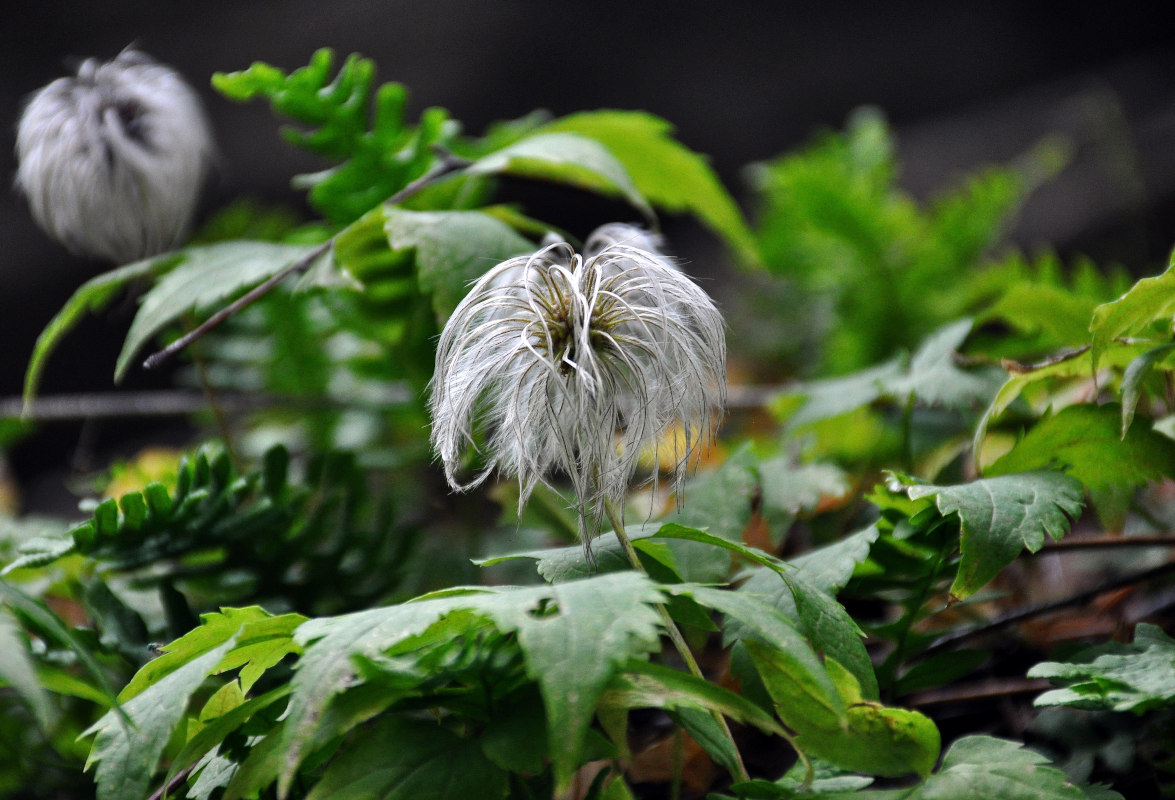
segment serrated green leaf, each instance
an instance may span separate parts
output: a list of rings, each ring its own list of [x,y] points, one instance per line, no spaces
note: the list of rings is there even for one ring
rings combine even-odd
[[[982,444],[990,424],[1027,390],[1037,384],[1048,381],[1071,379],[1090,380],[1094,375],[1090,351],[1081,349],[1059,354],[1044,365],[1033,369],[1017,370],[1003,384],[980,419],[973,438],[972,446],[975,462],[978,468]],[[1103,366],[1126,366],[1144,351],[1140,344],[1125,344],[1114,342],[1103,355],[1101,361]]]
[[[958,514],[962,531],[960,547],[961,557],[957,575],[950,589],[952,598],[959,600],[967,598],[990,581],[1024,549],[1035,552],[1043,546],[1046,533],[1058,541],[1069,528],[1069,517],[1075,518],[1079,515],[1084,499],[1081,482],[1063,473],[1052,470],[1004,475],[955,486],[907,485],[900,488],[912,499],[934,497],[938,509],[943,515]]]
[[[876,525],[871,525],[840,540],[791,559],[788,563],[805,577],[811,585],[833,596],[848,583],[856,566],[867,559],[871,544],[876,541],[880,533]]]
[[[228,735],[242,726],[256,714],[288,696],[290,692],[289,684],[282,685],[258,697],[245,700],[237,679],[226,684],[211,698],[200,713],[200,719],[205,723],[173,759],[163,782],[167,786],[177,774],[215,751]]]
[[[534,244],[494,217],[480,211],[410,211],[394,207],[384,207],[384,233],[391,248],[396,251],[411,249],[416,251],[417,280],[421,291],[432,298],[433,308],[439,321],[443,322],[465,295],[471,282],[502,261],[535,250]]]
[[[1140,713],[1154,709],[1175,707],[1175,641],[1156,626],[1140,622],[1135,628],[1134,639],[1130,644],[1112,642],[1083,650],[1064,662],[1043,662],[1030,669],[1027,676],[1035,678],[1047,678],[1063,688],[1046,692],[1035,700],[1037,706],[1065,705],[1085,709],[1102,709]]]
[[[673,128],[668,121],[644,112],[607,110],[574,114],[555,120],[541,130],[570,132],[587,136],[603,144],[623,165],[636,187],[650,203],[672,212],[689,211],[724,238],[745,263],[754,264],[759,262],[758,248],[741,212],[703,156],[690,150],[672,138]]]
[[[787,421],[790,426],[797,427],[844,414],[883,399],[903,404],[912,399],[923,406],[962,409],[985,407],[995,395],[1003,380],[1003,371],[993,368],[963,369],[955,365],[954,356],[972,330],[972,320],[962,319],[944,326],[925,339],[908,361],[898,358],[844,377],[806,383],[799,391],[807,400]]]
[[[238,770],[239,764],[230,759],[224,757],[213,751],[206,755],[193,769],[188,789],[186,795],[187,800],[210,800],[215,791],[226,787]]]
[[[226,641],[234,640],[248,623],[272,619],[268,613],[258,606],[244,608],[225,608],[220,612],[201,615],[202,624],[180,638],[162,647],[163,654],[149,662],[137,673],[119,695],[124,700],[132,698],[158,683],[169,674],[208,652],[221,647]]]
[[[306,796],[306,800],[416,800],[425,797],[441,800],[467,800],[474,797],[492,800],[505,796],[508,775],[486,758],[476,740],[462,738],[437,724],[392,716],[383,720],[370,730],[362,732],[354,743],[331,761],[322,777]]]
[[[1143,426],[1131,426],[1125,438],[1121,437],[1121,409],[1115,404],[1096,405],[1082,404],[1067,407],[1037,423],[1011,450],[988,468],[987,475],[994,476],[1059,467],[1088,487],[1103,523],[1110,529],[1120,528],[1134,490],[1151,480],[1175,474],[1175,442]]]
[[[63,338],[70,332],[87,313],[97,313],[106,308],[124,286],[138,279],[165,271],[182,257],[172,252],[129,264],[91,279],[78,288],[38,337],[26,372],[23,396],[26,407],[32,400],[38,391],[40,379],[50,355]]]
[[[189,248],[179,252],[179,263],[155,284],[141,299],[141,305],[130,328],[116,363],[115,382],[121,381],[139,350],[155,335],[189,311],[207,308],[228,298],[240,290],[256,285],[313,252],[316,248],[263,242],[236,241]]]
[[[217,668],[219,672],[240,668],[239,679],[244,692],[249,692],[257,681],[265,672],[279,663],[288,655],[300,653],[302,648],[293,641],[293,633],[307,618],[294,612],[276,616],[266,616],[250,621],[243,621],[236,635],[234,648]]]
[[[652,210],[621,162],[603,145],[592,139],[572,133],[547,133],[539,132],[479,159],[467,168],[467,173],[474,175],[504,174],[563,183],[607,195],[620,196],[649,219],[655,218]]]
[[[18,569],[44,566],[74,551],[78,547],[77,540],[73,535],[59,538],[39,537],[22,543],[19,549],[20,556],[0,570],[0,579]]]
[[[1061,770],[1049,765],[1048,759],[1019,743],[987,736],[967,736],[956,741],[948,750],[939,769],[916,787],[905,789],[834,793],[822,795],[823,800],[966,800],[1083,800],[1096,796],[1100,800],[1123,800],[1118,793],[1100,788],[1077,786],[1070,782]]]
[[[491,621],[500,631],[516,633],[529,676],[539,684],[546,712],[556,783],[565,787],[577,763],[597,697],[613,674],[633,658],[642,657],[655,648],[661,618],[654,607],[664,598],[647,578],[630,571],[546,586],[496,591],[465,590],[424,598],[411,603],[334,618],[310,620],[297,630],[295,640],[306,648],[295,675],[283,742],[284,764],[279,782],[279,794],[285,796],[324,707],[355,676],[354,655],[375,655],[424,632],[447,615],[462,609]],[[536,613],[546,607],[554,613]]]
[[[1091,359],[1095,370],[1103,353],[1115,338],[1161,333],[1166,339],[1170,336],[1173,315],[1175,315],[1175,260],[1161,275],[1140,280],[1123,296],[1112,302],[1101,305],[1095,308],[1090,326],[1092,337]]]
[[[687,585],[664,587],[670,593],[687,595],[702,605],[720,612],[728,618],[723,626],[726,644],[739,640],[749,647],[754,644],[765,663],[770,663],[771,680],[780,696],[788,695],[787,708],[780,710],[781,717],[791,728],[793,721],[805,719],[822,720],[832,724],[841,724],[845,711],[834,686],[811,643],[804,638],[796,624],[758,597],[748,593]]]
[[[130,725],[113,712],[109,712],[83,734],[96,736],[86,768],[97,763],[96,779],[99,800],[126,800],[145,796],[163,750],[174,728],[180,721],[191,696],[232,646],[232,638],[188,661],[122,704],[122,709],[130,721]]]

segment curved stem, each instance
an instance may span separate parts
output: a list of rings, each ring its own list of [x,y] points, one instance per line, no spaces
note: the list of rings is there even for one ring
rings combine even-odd
[[[691,674],[699,679],[706,680],[700,668],[681,632],[671,617],[665,605],[658,603],[657,608],[669,638]],[[605,506],[606,514],[613,525],[615,533],[630,562],[637,571],[647,576],[648,574],[641,563],[638,555],[626,533],[620,515],[612,502],[606,501]],[[746,781],[750,779],[728,725],[723,715],[716,710],[712,710],[711,715],[733,747],[737,763],[737,771],[733,777],[739,781]]]

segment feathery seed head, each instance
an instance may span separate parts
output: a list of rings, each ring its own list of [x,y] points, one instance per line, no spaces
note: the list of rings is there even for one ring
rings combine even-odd
[[[75,77],[58,78],[32,95],[19,121],[16,148],[19,164],[16,185],[25,195],[36,223],[73,252],[123,262],[154,255],[180,244],[194,215],[198,194],[213,158],[213,137],[197,95],[176,72],[137,51],[125,50],[109,63],[90,58],[81,64]]]
[[[478,280],[447,322],[439,341],[430,405],[433,423],[432,442],[453,489],[471,489],[496,471],[519,478],[521,487],[520,510],[536,485],[559,471],[569,477],[577,499],[581,536],[586,546],[599,527],[606,502],[621,506],[642,449],[679,424],[687,435],[674,454],[673,481],[679,490],[692,455],[712,436],[726,401],[724,320],[708,296],[661,254],[651,233],[617,223],[600,228],[589,237],[582,256],[565,242],[552,243],[533,254],[504,261]],[[456,474],[470,445],[476,447],[475,430],[485,436],[485,469],[464,484]],[[655,465],[650,479],[656,481],[660,465]]]

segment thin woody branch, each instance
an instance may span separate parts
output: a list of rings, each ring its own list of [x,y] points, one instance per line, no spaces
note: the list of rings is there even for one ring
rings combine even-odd
[[[142,365],[144,369],[155,369],[172,357],[242,310],[266,295],[279,285],[292,276],[304,274],[317,260],[327,254],[333,245],[335,236],[326,241],[213,315],[205,322],[166,347],[145,359]],[[427,172],[384,201],[384,205],[396,205],[452,173],[468,166],[470,162],[440,148],[436,148],[441,159]]]

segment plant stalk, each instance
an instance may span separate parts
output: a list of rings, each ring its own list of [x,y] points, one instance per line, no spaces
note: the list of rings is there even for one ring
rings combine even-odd
[[[682,634],[663,603],[658,603],[657,608],[669,638],[691,674],[699,679],[706,680],[699,666]],[[648,573],[643,566],[636,551],[627,535],[619,513],[612,502],[606,500],[605,507],[606,513],[614,528],[615,533],[630,562],[636,570],[647,577]],[[724,716],[716,710],[712,710],[711,715],[732,745],[737,761],[737,773],[732,777],[741,782],[750,780],[740,753]]]

